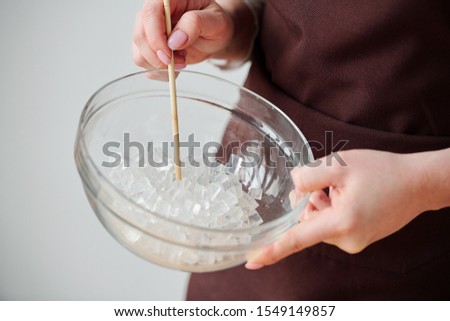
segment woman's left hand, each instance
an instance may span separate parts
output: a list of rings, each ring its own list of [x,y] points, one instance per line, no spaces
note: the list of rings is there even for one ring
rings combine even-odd
[[[420,158],[415,154],[399,154],[370,150],[352,150],[339,153],[339,158],[332,155],[300,168],[296,168],[291,172],[295,188],[295,194],[299,196],[312,192],[310,200],[300,219],[301,223],[292,228],[278,241],[268,246],[249,259],[246,265],[247,269],[256,269],[273,264],[290,255],[321,242],[332,244],[349,253],[358,253],[369,245],[399,230],[426,209],[426,196],[422,192],[423,186],[431,186],[423,183],[427,178],[420,169]],[[330,190],[329,196],[322,191],[328,186]],[[344,160],[344,164],[336,160]]]

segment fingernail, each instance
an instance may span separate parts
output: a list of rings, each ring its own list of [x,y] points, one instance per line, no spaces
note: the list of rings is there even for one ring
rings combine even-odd
[[[182,30],[178,29],[171,34],[171,35],[168,40],[168,45],[172,50],[176,50],[183,46],[187,41],[188,40],[188,36]]]
[[[176,63],[178,64],[174,64],[174,68],[178,70],[186,68],[186,64],[184,63]]]
[[[247,263],[245,264],[245,268],[246,268],[250,270],[256,270],[261,268],[265,265],[258,263]]]
[[[169,65],[170,63],[170,59],[162,50],[158,50],[156,53],[158,57],[164,64]]]

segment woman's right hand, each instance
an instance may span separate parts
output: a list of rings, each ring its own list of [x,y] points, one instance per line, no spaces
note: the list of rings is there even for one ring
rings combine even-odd
[[[134,61],[137,65],[146,69],[156,69],[165,68],[170,62],[172,50],[174,50],[175,69],[182,69],[188,64],[200,62],[214,56],[220,57],[222,52],[226,51],[232,41],[234,32],[234,23],[230,10],[226,10],[215,1],[211,0],[171,0],[171,10],[173,30],[168,39],[166,33],[163,0],[146,0],[143,7],[136,16],[133,34],[132,52]],[[231,3],[236,1],[227,1]]]

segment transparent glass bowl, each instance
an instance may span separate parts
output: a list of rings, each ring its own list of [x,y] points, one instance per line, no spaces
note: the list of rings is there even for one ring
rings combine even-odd
[[[255,165],[244,169],[246,173],[241,180],[244,192],[257,183],[263,193],[258,210],[265,223],[254,227],[226,230],[193,226],[149,210],[130,199],[108,179],[111,168],[104,164],[112,160],[105,153],[105,145],[113,141],[115,146],[124,146],[125,134],[134,142],[139,142],[145,147],[151,141],[155,146],[172,140],[169,87],[165,80],[167,70],[155,70],[132,74],[106,84],[91,97],[81,115],[75,147],[75,160],[88,199],[98,218],[113,237],[132,252],[152,262],[174,269],[195,272],[213,271],[227,268],[244,263],[250,253],[274,241],[295,224],[308,199],[308,194],[292,209],[288,194],[294,189],[290,174],[291,167],[304,165],[312,160],[312,153],[303,134],[286,115],[271,103],[254,93],[225,80],[212,76],[195,72],[178,71],[177,84],[180,132],[180,142],[186,142],[192,137],[199,145],[200,155],[205,146],[211,147],[211,141],[225,148],[216,148],[212,158],[225,164],[231,152],[241,156],[245,153],[242,147],[247,141],[247,152],[251,151]],[[188,150],[181,148],[181,157],[187,157]],[[169,158],[173,155],[170,147]]]

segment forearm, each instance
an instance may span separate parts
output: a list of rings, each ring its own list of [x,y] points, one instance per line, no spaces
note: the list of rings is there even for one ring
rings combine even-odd
[[[419,192],[417,197],[419,197],[423,206],[423,210],[435,210],[450,206],[450,148],[448,148],[443,150],[410,154],[411,156],[409,164],[412,168],[414,174],[412,179],[417,178],[418,186],[415,186]]]
[[[222,59],[230,61],[242,61],[246,59],[253,45],[254,36],[257,32],[257,25],[255,22],[255,18],[254,14],[246,4],[241,0],[215,0],[220,6],[230,14],[234,23],[234,32],[232,40],[229,46],[228,46],[223,50],[215,54],[212,58],[217,59]]]

